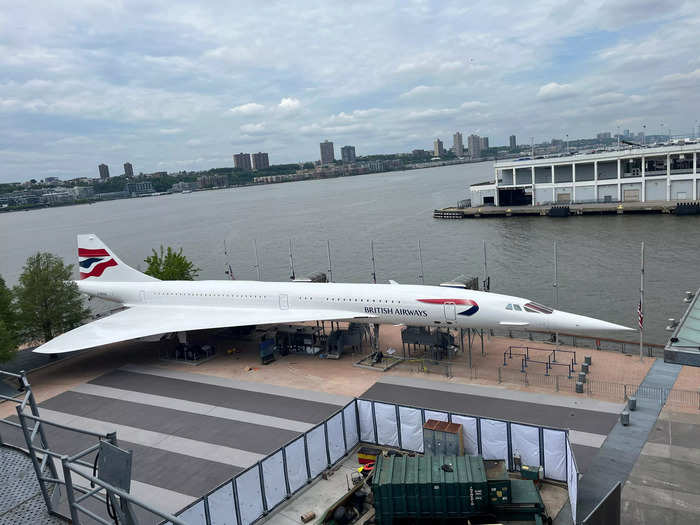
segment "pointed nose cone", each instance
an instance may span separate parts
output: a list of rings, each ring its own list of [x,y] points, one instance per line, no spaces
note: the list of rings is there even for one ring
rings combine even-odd
[[[552,324],[557,326],[560,331],[570,331],[574,333],[582,333],[609,332],[613,331],[620,332],[625,332],[636,331],[632,328],[589,317],[559,311],[555,311],[553,315],[557,316],[556,321]]]

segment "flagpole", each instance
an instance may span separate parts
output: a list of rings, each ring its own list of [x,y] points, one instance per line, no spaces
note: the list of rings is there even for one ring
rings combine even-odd
[[[644,337],[643,326],[644,293],[644,241],[642,241],[641,246],[641,261],[640,284],[640,299],[638,317],[639,328],[640,338],[640,345],[639,349],[640,357],[640,361],[644,360],[643,359],[643,341]]]

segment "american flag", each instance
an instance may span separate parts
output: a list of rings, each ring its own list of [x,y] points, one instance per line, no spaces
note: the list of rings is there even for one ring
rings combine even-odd
[[[638,307],[637,314],[638,312],[638,317],[639,331],[643,330],[644,317],[642,301],[640,300]]]

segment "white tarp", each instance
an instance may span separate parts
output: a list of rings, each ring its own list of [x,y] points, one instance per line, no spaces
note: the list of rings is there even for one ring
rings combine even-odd
[[[463,440],[465,453],[469,455],[478,455],[478,444],[477,423],[477,419],[473,417],[463,416],[452,414],[452,422],[458,424],[462,424]]]
[[[501,459],[508,460],[507,426],[505,422],[486,419],[481,419],[481,430],[482,454],[484,459]]]
[[[263,506],[258,467],[256,465],[244,473],[236,477],[235,482],[242,525],[249,525],[259,518],[263,513]]]
[[[512,423],[511,426],[511,450],[513,454],[519,454],[521,458],[522,464],[530,466],[540,466],[540,456],[539,429],[536,427]]]
[[[345,442],[343,434],[343,428],[342,413],[339,413],[328,420],[326,424],[327,428],[328,444],[330,456],[330,463],[334,464],[345,455]]]
[[[263,480],[264,484],[265,495],[268,511],[286,498],[286,487],[284,473],[284,465],[282,452],[281,450],[262,461]]]
[[[189,525],[207,525],[206,519],[204,501],[199,501],[199,502],[185,510],[179,517]]]
[[[371,401],[357,400],[359,416],[360,428],[360,437],[361,441],[369,443],[376,443],[374,432],[372,405]]]
[[[567,480],[571,512],[573,523],[576,524],[577,500],[577,495],[578,473],[576,467],[574,458],[569,441],[567,438],[566,442],[567,452]]]
[[[396,412],[396,406],[389,404],[375,402],[375,411],[377,434],[377,444],[397,447],[399,446]]]
[[[307,448],[309,456],[309,465],[312,479],[314,478],[327,468],[328,464],[326,450],[326,440],[323,425],[321,425],[313,429],[307,433]]]
[[[307,472],[306,456],[303,437],[294,441],[285,447],[285,451],[287,463],[287,469],[290,491],[293,493],[306,484],[308,479]]]
[[[356,409],[355,401],[344,408],[343,415],[345,426],[345,435],[347,447],[346,452],[350,450],[359,442],[359,438],[357,426]]]
[[[423,453],[423,437],[421,411],[417,409],[399,406],[399,412],[401,439],[401,444],[403,449],[419,452]]]
[[[428,410],[424,410],[424,418],[425,418],[424,422],[431,419],[441,421],[448,421],[448,414],[444,412],[440,412]]]
[[[233,493],[233,486],[231,481],[224,485],[208,496],[209,510],[211,525],[237,525],[237,520],[235,508],[235,503]]]
[[[547,429],[543,429],[544,455],[545,462],[544,469],[545,477],[551,479],[559,481],[566,481],[566,433],[562,431]]]

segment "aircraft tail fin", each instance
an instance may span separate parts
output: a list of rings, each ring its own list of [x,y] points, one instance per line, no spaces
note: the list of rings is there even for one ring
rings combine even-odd
[[[80,275],[80,279],[87,279],[114,282],[131,282],[158,281],[158,279],[147,275],[125,264],[94,234],[77,235],[78,255],[78,260]]]

